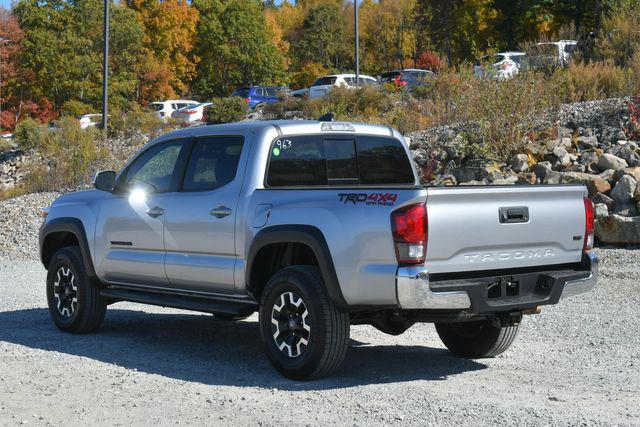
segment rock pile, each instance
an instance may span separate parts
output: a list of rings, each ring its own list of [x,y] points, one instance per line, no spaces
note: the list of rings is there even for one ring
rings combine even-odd
[[[576,183],[585,185],[596,208],[596,236],[601,242],[620,244],[640,244],[640,142],[629,140],[625,131],[629,126],[629,119],[625,100],[605,100],[566,105],[559,113],[557,123],[549,123],[558,130],[554,138],[538,141],[529,141],[522,151],[503,163],[475,156],[465,157],[462,151],[465,129],[446,126],[413,133],[408,135],[414,160],[423,176],[423,181],[429,185],[498,185],[521,184],[565,184]]]
[[[14,149],[0,154],[0,191],[12,188],[25,178],[29,174],[30,170],[29,166],[35,162],[41,160],[41,156],[32,151],[26,153],[20,150]]]

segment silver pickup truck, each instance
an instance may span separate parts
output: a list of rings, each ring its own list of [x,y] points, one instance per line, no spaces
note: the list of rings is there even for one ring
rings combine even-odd
[[[47,298],[53,322],[63,331],[78,333],[94,331],[102,324],[108,304],[127,301],[206,312],[225,320],[242,319],[258,311],[260,331],[267,357],[278,371],[289,378],[304,379],[326,375],[340,367],[349,346],[350,325],[368,324],[388,334],[400,334],[416,322],[433,322],[445,346],[462,357],[492,357],[506,350],[513,341],[523,315],[538,313],[541,307],[594,288],[598,261],[593,251],[593,207],[583,186],[537,186],[426,188],[421,185],[403,137],[393,128],[353,123],[308,121],[273,121],[196,127],[170,133],[148,143],[118,174],[106,170],[95,175],[94,189],[61,196],[43,214],[45,219],[40,232],[40,257],[47,271]]]

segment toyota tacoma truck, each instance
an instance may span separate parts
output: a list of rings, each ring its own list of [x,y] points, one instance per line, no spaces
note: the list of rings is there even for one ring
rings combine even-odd
[[[585,187],[579,185],[447,187],[422,187],[403,137],[397,130],[384,126],[328,121],[271,121],[195,127],[169,133],[148,143],[120,172],[103,171],[96,174],[93,189],[63,195],[44,211],[39,243],[41,260],[47,270],[46,291],[52,321],[63,331],[82,334],[100,328],[108,305],[125,301],[206,312],[222,320],[244,319],[257,311],[263,348],[275,369],[290,379],[316,378],[336,371],[348,352],[350,325],[369,324],[385,333],[399,335],[416,322],[432,322],[445,346],[457,355],[470,358],[492,357],[505,351],[514,340],[523,315],[537,313],[541,307],[595,287],[598,261],[593,251],[594,213]]]

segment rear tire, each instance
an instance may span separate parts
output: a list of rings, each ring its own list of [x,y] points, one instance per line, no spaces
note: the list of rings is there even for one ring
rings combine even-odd
[[[518,329],[518,325],[501,327],[497,327],[487,320],[476,322],[444,323],[435,323],[436,330],[441,339],[444,344],[450,351],[459,356],[469,358],[489,358],[494,357],[502,353],[508,349],[515,339]]]
[[[329,301],[326,295],[321,274],[315,266],[292,266],[278,271],[267,283],[261,297],[259,317],[260,331],[266,354],[276,370],[286,377],[297,380],[304,380],[326,376],[339,368],[345,358],[349,342],[349,315],[341,311]]]
[[[53,256],[48,270],[46,287],[48,304],[51,317],[55,325],[63,331],[73,333],[85,333],[94,331],[100,327],[104,319],[107,303],[105,299],[100,294],[99,282],[95,279],[90,278],[87,274],[80,249],[76,246],[60,248]]]

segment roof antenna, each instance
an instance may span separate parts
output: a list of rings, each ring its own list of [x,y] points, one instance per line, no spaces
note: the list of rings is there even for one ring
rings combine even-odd
[[[318,118],[318,121],[325,122],[332,122],[334,119],[334,114],[333,112],[329,112],[324,114]]]

